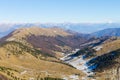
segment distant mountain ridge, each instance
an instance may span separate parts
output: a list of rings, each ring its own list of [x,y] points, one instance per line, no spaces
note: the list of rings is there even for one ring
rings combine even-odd
[[[120,28],[110,28],[102,30],[92,33],[91,36],[100,37],[107,36],[111,36],[112,37],[113,36],[120,37]]]
[[[99,31],[100,30],[106,29],[109,28],[120,28],[120,24],[118,23],[17,23],[13,24],[15,23],[11,24],[13,23],[7,23],[9,24],[5,23],[4,24],[0,24],[0,37],[2,37],[8,34],[16,29],[21,28],[35,26],[46,28],[55,27],[62,28],[62,29],[74,31],[79,33],[88,34]]]

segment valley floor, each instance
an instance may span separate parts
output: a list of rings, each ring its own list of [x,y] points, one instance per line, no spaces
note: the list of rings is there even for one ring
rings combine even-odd
[[[60,59],[62,60],[66,63],[72,65],[72,66],[86,74],[86,76],[81,77],[81,80],[95,80],[97,79],[92,79],[87,76],[94,75],[94,72],[92,72],[88,70],[86,65],[84,64],[88,61],[86,60],[85,60],[81,57],[83,56],[76,57],[72,57],[68,55],[70,54],[67,55],[64,57]],[[77,80],[79,79],[75,79],[73,80]],[[66,78],[66,80],[67,80],[67,79]]]

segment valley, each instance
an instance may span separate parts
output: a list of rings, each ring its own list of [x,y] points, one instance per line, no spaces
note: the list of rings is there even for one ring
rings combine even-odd
[[[87,37],[86,35],[80,34],[62,29],[60,28],[47,28],[32,27],[28,28],[23,28],[17,29],[6,36],[2,37],[0,40],[0,69],[1,77],[3,74],[3,79],[5,75],[6,80],[50,80],[100,80],[104,80],[108,79],[108,76],[113,76],[108,80],[117,80],[118,76],[117,75],[116,76],[117,72],[116,70],[120,63],[120,49],[120,41],[119,37],[115,36],[111,37],[112,36],[94,37],[91,36]]]
[[[120,80],[120,0],[0,0],[0,11],[1,9],[0,16],[0,80]]]

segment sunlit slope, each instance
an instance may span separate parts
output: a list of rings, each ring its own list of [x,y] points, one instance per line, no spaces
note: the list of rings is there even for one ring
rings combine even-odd
[[[8,41],[14,41],[19,42],[23,44],[32,48],[33,47],[40,50],[45,53],[58,58],[64,55],[60,54],[62,53],[69,53],[75,49],[78,48],[80,48],[80,44],[82,44],[86,42],[88,40],[86,39],[81,35],[76,33],[74,33],[58,28],[43,28],[35,27],[31,27],[29,28],[21,28],[14,31],[9,34],[1,39],[1,42]]]
[[[43,54],[39,52],[39,54],[38,54],[33,47],[32,49],[27,47],[26,47],[23,45],[19,43],[15,42],[7,42],[3,44],[1,44],[0,51],[0,69],[1,69],[0,71],[1,73],[6,75],[12,79],[17,78],[28,80],[30,78],[34,78],[36,79],[38,77],[48,77],[46,76],[52,77],[63,78],[64,76],[68,76],[74,74],[80,74],[82,76],[83,74],[79,71],[74,68],[63,63],[59,61],[53,57],[50,56],[46,54]]]
[[[103,44],[99,45],[98,48],[100,46],[102,48],[100,49],[96,52],[96,55],[101,55],[107,53],[108,53],[115,50],[120,49],[120,39],[115,40],[110,42],[107,42]]]

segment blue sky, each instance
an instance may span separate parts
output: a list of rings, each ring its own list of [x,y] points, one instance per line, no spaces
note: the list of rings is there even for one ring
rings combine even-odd
[[[85,23],[96,23],[113,22],[120,22],[120,0],[0,0],[0,23],[5,22],[22,22],[33,23],[42,22],[40,23],[54,22],[59,23],[64,22],[68,22]]]

